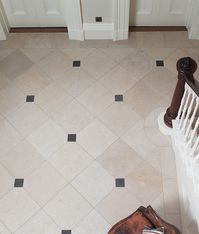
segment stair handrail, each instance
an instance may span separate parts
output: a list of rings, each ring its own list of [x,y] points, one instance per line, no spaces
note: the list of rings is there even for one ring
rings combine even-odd
[[[170,128],[174,127],[172,121],[176,118],[178,114],[185,89],[185,84],[187,83],[195,93],[199,96],[199,82],[195,79],[194,78],[194,74],[197,69],[197,64],[192,58],[188,57],[184,57],[184,58],[179,59],[177,63],[178,79],[177,83],[172,100],[170,107],[167,110],[164,116],[164,123]]]

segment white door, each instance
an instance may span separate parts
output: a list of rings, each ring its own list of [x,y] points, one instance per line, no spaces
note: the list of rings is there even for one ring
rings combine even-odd
[[[66,0],[2,0],[9,22],[11,27],[65,27],[66,25]]]
[[[130,25],[133,26],[185,26],[186,18],[187,0],[131,0],[130,17]]]

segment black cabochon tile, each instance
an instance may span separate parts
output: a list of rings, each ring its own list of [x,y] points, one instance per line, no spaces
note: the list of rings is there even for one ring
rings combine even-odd
[[[81,61],[73,61],[73,67],[80,67],[81,65]]]
[[[117,178],[115,181],[115,186],[118,187],[125,187],[125,179],[123,178]]]
[[[122,102],[123,100],[123,95],[115,95],[115,101],[118,102]]]
[[[157,60],[156,62],[156,66],[159,67],[163,67],[164,65],[164,61],[162,60]]]
[[[24,179],[15,179],[14,186],[15,187],[23,187],[24,181]]]
[[[33,95],[30,95],[26,96],[26,102],[34,102],[35,96]]]
[[[76,134],[68,134],[68,142],[76,142]]]
[[[61,234],[71,234],[73,232],[70,230],[62,230]]]

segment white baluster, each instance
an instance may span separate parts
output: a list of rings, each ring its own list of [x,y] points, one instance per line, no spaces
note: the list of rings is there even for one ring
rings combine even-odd
[[[182,114],[179,125],[179,128],[181,128],[184,120],[185,119],[185,115],[187,111],[187,109],[191,95],[191,94],[189,91],[188,94],[185,105],[184,106]]]
[[[188,93],[188,89],[186,85],[185,84],[185,89],[183,97],[181,103],[180,108],[178,112],[178,114],[176,118],[177,122],[179,120],[183,109],[186,101],[186,97]]]
[[[185,133],[185,137],[184,140],[186,141],[189,135],[192,125],[196,115],[198,109],[199,103],[199,98],[197,98],[196,101],[196,103],[193,114],[192,114],[189,125]]]

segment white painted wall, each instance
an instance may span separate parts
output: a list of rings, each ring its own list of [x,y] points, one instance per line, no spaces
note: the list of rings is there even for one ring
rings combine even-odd
[[[103,22],[108,23],[112,23],[114,20],[114,1],[116,0],[81,0],[82,10],[83,19],[83,23],[95,23],[95,18],[96,16],[100,16],[103,18]]]
[[[6,36],[9,31],[9,24],[4,10],[1,0],[0,1],[0,40],[5,40],[6,38]]]

